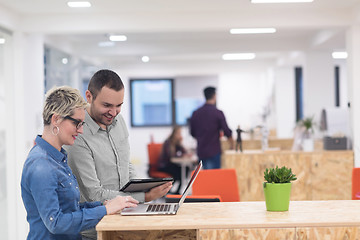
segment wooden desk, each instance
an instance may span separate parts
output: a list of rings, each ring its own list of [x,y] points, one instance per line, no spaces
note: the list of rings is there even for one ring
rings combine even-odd
[[[360,201],[352,200],[338,200],[336,201],[291,201],[288,212],[266,212],[265,202],[232,202],[210,203],[187,203],[183,204],[176,215],[152,216],[127,216],[115,215],[105,216],[96,227],[99,240],[122,239],[190,239],[213,240],[224,239],[266,239],[360,239]]]
[[[222,157],[222,168],[235,168],[237,174],[240,197],[241,201],[264,201],[264,196],[262,186],[264,180],[263,173],[266,168],[278,166],[285,166],[292,169],[293,173],[295,173],[298,179],[293,184],[291,195],[291,200],[351,200],[351,176],[354,165],[354,155],[353,151],[326,151],[304,152],[283,151],[273,152],[264,152],[253,150],[244,151],[244,153],[239,153],[229,150],[224,153]]]

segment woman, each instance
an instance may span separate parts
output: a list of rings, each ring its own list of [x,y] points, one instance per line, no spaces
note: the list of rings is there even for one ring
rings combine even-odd
[[[163,144],[162,149],[162,150],[159,161],[159,170],[163,172],[166,172],[173,176],[173,177],[175,181],[179,181],[179,185],[176,191],[177,195],[178,194],[180,189],[181,189],[181,166],[178,165],[171,162],[171,158],[174,157],[181,157],[186,154],[186,151],[182,144],[182,138],[181,129],[179,126],[175,126],[171,134],[166,140]]]
[[[78,90],[65,86],[50,90],[47,94],[43,112],[43,117],[44,127],[43,134],[36,137],[35,145],[30,152],[24,164],[21,182],[22,197],[27,213],[27,219],[30,226],[30,230],[27,239],[81,239],[80,231],[94,227],[101,220],[104,215],[116,213],[126,207],[135,207],[138,201],[129,196],[125,197],[118,197],[107,201],[103,204],[99,202],[90,202],[80,203],[80,194],[77,181],[71,170],[67,164],[67,156],[66,151],[61,147],[64,145],[72,145],[76,139],[77,135],[82,133],[85,115],[85,108],[87,104],[80,95]]]

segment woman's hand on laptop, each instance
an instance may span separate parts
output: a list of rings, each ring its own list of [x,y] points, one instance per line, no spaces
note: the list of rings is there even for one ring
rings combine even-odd
[[[148,202],[159,198],[164,196],[169,192],[172,187],[172,182],[168,182],[166,183],[161,185],[153,188],[148,192],[145,193],[145,202]]]
[[[135,199],[130,196],[118,196],[110,200],[105,201],[104,204],[106,208],[107,214],[114,214],[125,208],[132,207],[136,207],[139,202]]]

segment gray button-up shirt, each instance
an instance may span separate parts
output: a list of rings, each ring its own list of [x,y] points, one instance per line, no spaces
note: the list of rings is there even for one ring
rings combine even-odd
[[[130,195],[139,201],[144,203],[145,193],[128,193],[120,192],[121,187],[127,183],[131,179],[136,178],[136,173],[130,161],[130,148],[128,139],[129,135],[125,122],[120,114],[116,117],[111,125],[107,126],[106,130],[102,129],[90,116],[86,110],[85,123],[83,129],[83,134],[80,134],[73,145],[65,147],[68,154],[68,163],[77,179],[80,189],[82,201],[103,201],[113,198],[118,195]]]

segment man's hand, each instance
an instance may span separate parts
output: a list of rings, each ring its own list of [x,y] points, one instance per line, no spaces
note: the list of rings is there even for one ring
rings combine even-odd
[[[172,182],[167,182],[169,183],[166,183],[151,189],[150,191],[145,193],[145,202],[148,202],[159,198],[162,197],[168,193],[172,186]]]
[[[234,141],[232,137],[228,138],[229,145],[229,149],[232,150],[236,149],[235,148],[235,146]]]

